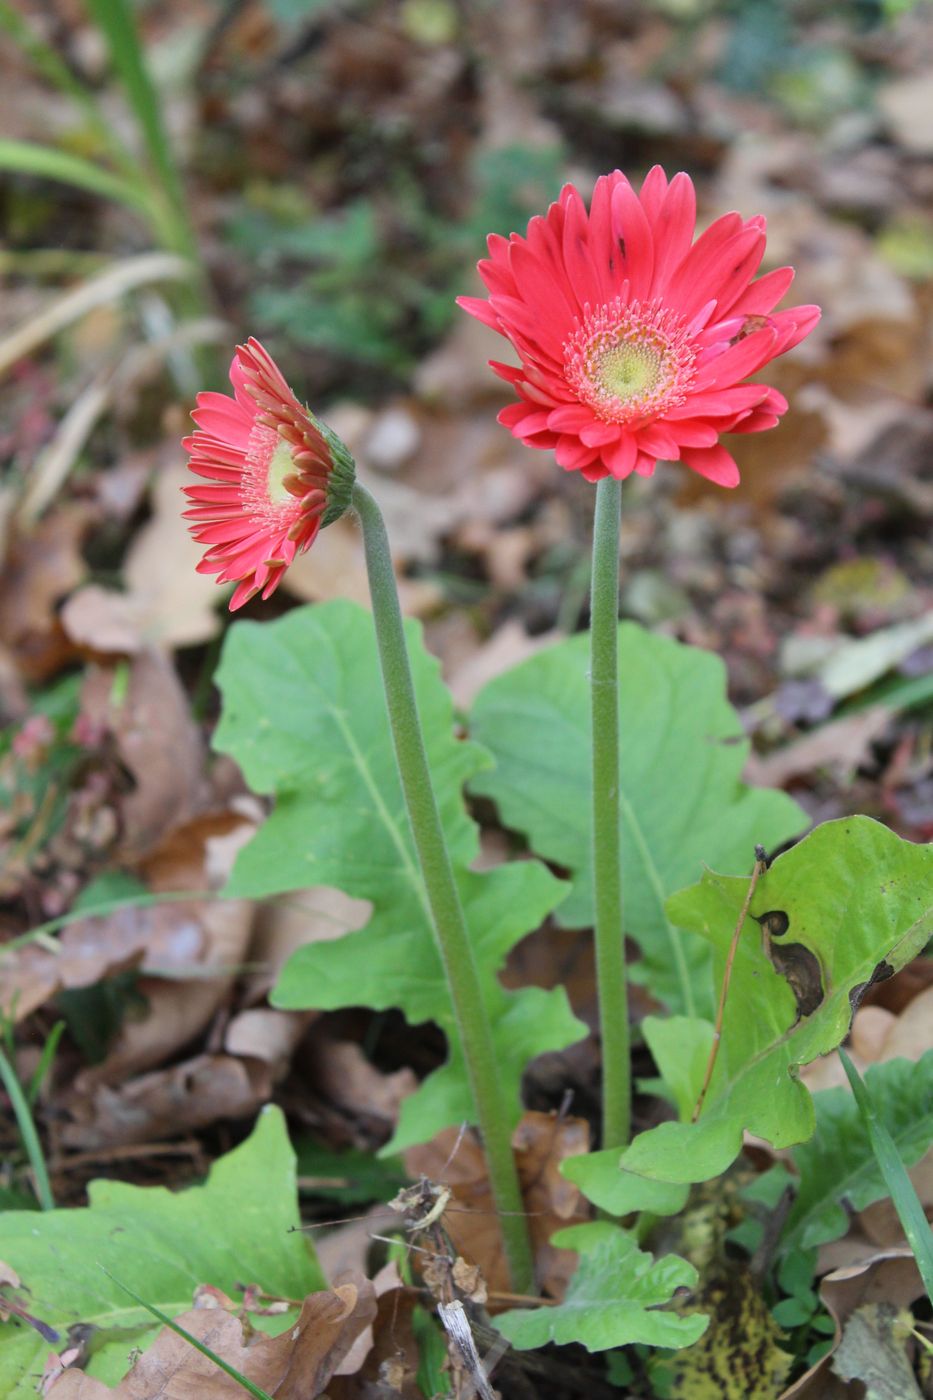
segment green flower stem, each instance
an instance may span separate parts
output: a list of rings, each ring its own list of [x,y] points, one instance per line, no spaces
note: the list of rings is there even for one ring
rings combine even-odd
[[[489,1019],[483,998],[470,938],[455,881],[435,799],[416,703],[393,566],[383,518],[373,497],[358,481],[353,487],[352,502],[362,526],[370,590],[389,719],[401,782],[436,936],[445,969],[487,1159],[487,1164],[515,1293],[528,1293],[533,1286],[533,1263],[507,1113],[501,1090]]]
[[[603,1147],[625,1147],[630,1137],[631,1092],[629,1032],[621,888],[618,659],[619,563],[621,483],[610,476],[598,482],[595,507],[591,601],[591,671],[594,927],[603,1075]]]

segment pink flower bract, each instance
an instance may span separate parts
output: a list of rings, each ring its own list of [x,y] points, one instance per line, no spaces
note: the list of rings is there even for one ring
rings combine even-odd
[[[238,581],[229,608],[237,609],[259,592],[268,599],[296,555],[310,547],[322,525],[338,517],[348,502],[354,465],[342,443],[325,425],[298,402],[275,363],[258,341],[252,339],[238,347],[230,369],[234,397],[212,392],[199,393],[193,417],[198,429],[181,444],[190,455],[189,468],[205,481],[183,488],[193,505],[184,513],[195,540],[208,546],[197,571],[218,574],[218,583]]]
[[[658,459],[677,460],[722,486],[738,485],[738,467],[718,439],[726,432],[759,432],[776,425],[788,402],[775,388],[745,381],[805,337],[820,317],[818,306],[773,311],[794,277],[788,266],[753,280],[765,251],[765,220],[729,213],[716,220],[694,243],[696,199],[692,180],[682,172],[669,181],[661,167],[653,167],[637,194],[619,170],[598,179],[588,213],[577,189],[568,184],[545,216],[532,218],[525,236],[489,237],[489,257],[478,264],[490,298],[458,297],[463,308],[511,341],[521,360],[520,367],[490,361],[492,368],[513,387],[519,399],[500,412],[499,421],[528,446],[553,449],[559,465],[595,481],[607,476],[652,475]]]

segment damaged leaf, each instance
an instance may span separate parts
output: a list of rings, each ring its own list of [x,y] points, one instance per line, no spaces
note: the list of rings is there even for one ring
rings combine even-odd
[[[744,1129],[782,1148],[810,1138],[815,1120],[812,1096],[796,1075],[799,1067],[834,1049],[847,1034],[854,1008],[870,983],[891,975],[920,952],[933,931],[933,848],[909,843],[865,816],[825,823],[774,863],[758,882],[736,951],[717,1064],[699,1122],[665,1123],[638,1136],[621,1158],[625,1170],[667,1182],[703,1181],[724,1171],[739,1151]],[[748,890],[748,879],[705,873],[701,882],[668,900],[669,917],[713,944],[715,976],[722,976],[727,951]],[[693,1035],[657,1038],[651,1047],[663,1079],[673,1083],[694,1060]]]

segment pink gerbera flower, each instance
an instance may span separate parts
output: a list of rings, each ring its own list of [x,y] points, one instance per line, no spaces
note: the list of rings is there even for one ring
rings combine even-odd
[[[785,266],[752,282],[765,250],[765,220],[761,215],[745,222],[737,212],[720,217],[693,243],[697,199],[690,177],[680,172],[669,183],[662,168],[654,166],[637,194],[619,170],[598,179],[588,214],[578,190],[568,184],[544,217],[532,218],[526,236],[489,237],[489,258],[478,263],[490,299],[458,298],[462,307],[511,341],[521,360],[520,368],[491,361],[492,369],[514,387],[519,399],[499,413],[499,420],[529,446],[554,449],[558,464],[595,482],[605,476],[652,475],[658,459],[682,460],[695,471],[725,487],[739,484],[737,465],[718,439],[726,432],[758,432],[775,426],[788,405],[778,390],[744,380],[804,338],[820,317],[815,305],[773,312],[793,279],[793,269]]]
[[[184,513],[194,538],[208,547],[197,571],[218,574],[218,583],[237,582],[229,607],[235,611],[260,591],[268,599],[291,561],[312,544],[320,528],[338,518],[348,506],[355,466],[345,447],[331,430],[297,400],[274,362],[258,341],[252,339],[238,347],[229,372],[235,397],[213,392],[200,393],[192,416],[199,429],[181,445],[190,453],[190,470],[208,481],[183,488],[194,505]]]

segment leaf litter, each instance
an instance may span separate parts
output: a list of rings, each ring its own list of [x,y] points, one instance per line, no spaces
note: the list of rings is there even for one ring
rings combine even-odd
[[[385,339],[361,334],[387,313],[370,285],[364,325],[349,305],[360,266],[412,269],[422,290],[443,284],[446,255],[404,190],[412,168],[384,133],[405,130],[434,216],[462,225],[477,170],[521,137],[520,174],[538,208],[543,153],[564,143],[553,170],[654,157],[702,171],[705,212],[748,206],[767,212],[774,257],[798,262],[802,293],[828,308],[819,340],[783,372],[796,412],[771,440],[745,443],[743,501],[664,477],[630,494],[623,529],[623,586],[630,615],[672,637],[720,651],[751,750],[745,781],[784,789],[814,819],[867,811],[913,842],[933,836],[929,760],[930,448],[925,318],[929,307],[925,94],[930,52],[922,5],[890,27],[854,28],[838,17],[798,16],[770,54],[754,49],[754,19],[712,7],[544,8],[529,2],[465,15],[471,62],[444,5],[407,7],[364,23],[247,6],[207,33],[197,91],[182,104],[191,134],[209,117],[219,163],[189,183],[231,321],[255,324],[287,345],[311,393],[334,393],[356,419],[361,461],[394,504],[405,610],[424,619],[464,710],[502,669],[585,622],[586,501],[570,482],[494,427],[484,339],[471,325],[443,331],[438,299],[405,300],[405,276],[393,282],[410,372],[385,366]],[[145,313],[105,311],[71,333],[61,357],[35,350],[4,386],[15,420],[2,428],[4,561],[0,611],[0,703],[13,728],[0,757],[1,936],[12,940],[69,909],[78,892],[115,873],[154,893],[217,892],[236,846],[263,815],[228,760],[209,756],[211,644],[225,625],[210,584],[193,575],[173,504],[180,416],[175,391],[157,378],[116,404],[36,526],[26,531],[15,509],[66,405],[133,342]],[[331,1145],[379,1149],[395,1129],[404,1093],[444,1060],[438,1033],[353,1006],[319,1015],[269,1008],[265,998],[294,947],[365,927],[371,903],[303,886],[269,904],[193,899],[102,913],[0,955],[4,1012],[18,1017],[18,1059],[30,1073],[58,1016],[69,1026],[37,1104],[61,1199],[81,1201],[88,1152],[105,1174],[179,1185],[241,1138],[260,1104],[274,1097]],[[122,218],[82,198],[15,187],[12,258],[36,231],[74,280],[89,245],[102,254],[126,246]],[[373,1345],[357,1372],[324,1382],[334,1397],[414,1395],[421,1333],[409,1284],[377,1290]],[[387,241],[350,268],[277,250],[290,198],[312,186],[320,224],[367,192]],[[929,1050],[923,957],[892,982],[870,988],[851,1032],[865,1065]],[[860,1251],[879,1291],[838,1309],[840,1325],[887,1294],[903,1309],[917,1300],[888,1273],[903,1265],[887,1222],[869,1205],[853,1214],[844,1239],[821,1246],[820,1274],[843,1243]],[[548,1132],[581,1120],[551,1115],[570,1085],[582,1112],[599,1049],[592,1039],[539,1058],[528,1077],[543,1123],[527,1152],[537,1161]],[[554,987],[570,967],[575,1010],[583,1013],[592,985],[587,960],[567,954],[574,933],[545,926],[509,959],[524,981]],[[469,1234],[487,1290],[499,1267],[468,1134],[448,1164],[455,1128],[429,1166],[472,1206]],[[11,130],[27,138],[72,120],[66,107],[8,56],[2,62]],[[330,554],[294,597],[363,596],[360,545],[351,527],[333,527]],[[548,1226],[573,1222],[556,1153],[545,1152],[536,1209]],[[67,6],[57,22],[78,72],[100,76],[94,29]],[[56,299],[56,275],[33,282],[17,271],[8,284],[11,325]],[[175,60],[188,18],[172,4],[144,18],[155,51]],[[226,233],[230,213],[271,212],[260,261]],[[51,1393],[92,1394],[87,1345],[78,1338]],[[42,690],[84,670],[82,697],[46,717]],[[331,152],[368,130],[379,158],[346,170]],[[851,1396],[858,1390],[823,1363],[809,1394]],[[89,1063],[79,1027],[90,1020],[108,1027],[97,1063]],[[302,327],[349,327],[339,345],[301,342]],[[225,1342],[234,1354],[255,1349],[248,1310]],[[184,1380],[191,1349],[170,1333],[161,1342]],[[477,1285],[460,1273],[465,1314],[481,1330]],[[480,802],[484,837],[522,851]],[[879,82],[877,99],[845,84],[866,67]],[[638,1099],[643,1128],[666,1111],[649,1091]],[[575,1394],[558,1365],[531,1384]],[[336,315],[320,308],[321,270],[338,289]],[[27,1184],[17,1153],[0,1189]],[[821,1284],[827,1300],[846,1285],[834,1269]],[[559,1297],[567,1273],[542,1253]],[[377,1252],[364,1225],[357,1262]],[[478,255],[478,229],[456,268]],[[125,1394],[162,1394],[149,1379]],[[580,1372],[597,1394],[604,1371]],[[115,1006],[84,1002],[103,988]],[[465,1217],[448,1211],[452,1239]],[[657,1067],[638,1049],[646,1079]]]

